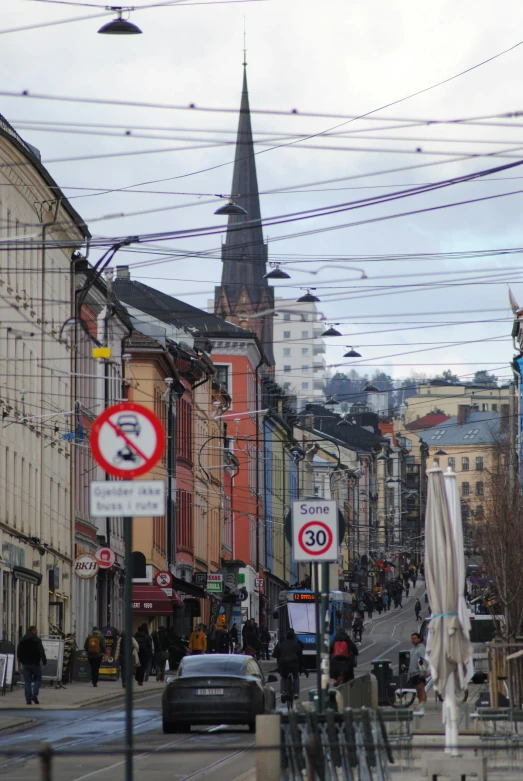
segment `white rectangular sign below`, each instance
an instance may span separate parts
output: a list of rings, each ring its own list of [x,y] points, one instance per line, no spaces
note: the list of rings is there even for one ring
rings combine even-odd
[[[337,502],[333,500],[314,499],[312,500],[292,501],[292,526],[293,556],[296,561],[303,562],[328,562],[336,561],[338,557],[338,513]]]
[[[165,481],[159,480],[138,480],[108,481],[95,481],[90,483],[90,514],[94,517],[153,517],[164,516],[166,512],[165,487]]]

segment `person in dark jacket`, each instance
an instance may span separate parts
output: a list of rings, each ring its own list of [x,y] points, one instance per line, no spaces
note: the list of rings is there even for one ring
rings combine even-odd
[[[269,631],[265,625],[262,625],[259,630],[260,653],[260,657],[263,661],[264,659],[269,660],[269,653],[268,648],[270,641],[270,635]]]
[[[281,701],[285,703],[286,699],[287,676],[291,673],[294,675],[294,695],[295,699],[299,699],[300,685],[299,676],[303,669],[303,645],[296,637],[293,629],[288,629],[286,635],[286,639],[276,645],[272,656],[277,660],[281,681]]]
[[[23,669],[26,703],[29,705],[33,703],[39,704],[38,697],[42,675],[42,668],[47,667],[47,660],[41,639],[38,636],[37,627],[31,626],[18,645],[17,652],[17,658]]]
[[[354,670],[358,649],[343,627],[338,627],[334,639],[330,645],[329,653],[330,655],[330,675],[334,679],[335,685],[340,682],[345,682],[354,679]]]
[[[160,628],[152,633],[151,637],[153,645],[153,660],[156,671],[156,681],[163,681],[165,676],[165,671],[167,659],[169,658],[169,647],[170,643],[166,627],[162,626]]]
[[[234,653],[238,650],[239,644],[239,634],[237,625],[238,624],[234,623],[229,633],[231,648],[231,652]]]
[[[222,627],[223,628],[216,628],[214,635],[214,642],[215,652],[219,654],[229,654],[230,641],[229,634],[226,628]]]
[[[140,663],[136,671],[135,678],[139,686],[142,686],[146,675],[148,666],[152,663],[153,650],[151,637],[148,632],[148,628],[146,624],[142,624],[135,634],[135,638],[138,644],[138,654]]]
[[[87,653],[89,664],[91,668],[92,687],[97,687],[101,662],[105,653],[105,641],[98,627],[94,626],[92,631],[87,637],[85,641],[84,648]]]

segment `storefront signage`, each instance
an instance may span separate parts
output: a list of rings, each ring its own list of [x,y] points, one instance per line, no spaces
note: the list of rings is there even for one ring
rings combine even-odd
[[[223,590],[223,574],[209,573],[207,576],[207,583],[206,588],[208,592],[216,592],[221,593]]]
[[[207,572],[197,572],[193,574],[193,583],[198,586],[204,588],[206,587],[207,581]]]
[[[116,552],[109,547],[101,547],[96,550],[94,555],[99,564],[101,569],[108,569],[114,565],[116,561]]]
[[[256,587],[259,592],[263,594],[264,592],[264,579],[262,578],[257,578],[255,582],[256,583]]]
[[[77,576],[83,579],[89,579],[95,577],[99,570],[99,563],[93,554],[82,554],[75,559],[74,566],[74,571]]]

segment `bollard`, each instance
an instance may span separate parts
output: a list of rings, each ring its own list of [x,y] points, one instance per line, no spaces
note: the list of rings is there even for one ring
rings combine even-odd
[[[378,687],[378,700],[380,705],[388,703],[386,695],[387,686],[392,675],[392,668],[390,660],[386,659],[377,659],[370,662],[373,666],[372,673],[377,679]]]
[[[47,743],[43,743],[41,747],[40,754],[41,777],[41,781],[51,781],[52,775],[52,761],[53,751],[51,745]]]
[[[280,778],[281,768],[281,719],[279,714],[272,714],[268,715],[258,715],[256,718],[256,748],[263,749],[256,752],[256,781],[274,781]]]

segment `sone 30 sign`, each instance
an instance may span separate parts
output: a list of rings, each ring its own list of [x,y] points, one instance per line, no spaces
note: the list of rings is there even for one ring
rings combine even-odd
[[[338,510],[336,501],[316,499],[318,500],[294,501],[292,507],[292,522],[293,556],[296,561],[321,562],[336,561],[338,557]]]

